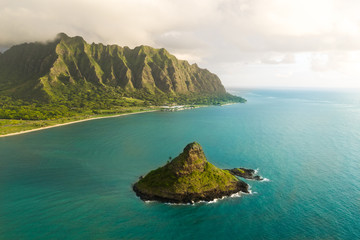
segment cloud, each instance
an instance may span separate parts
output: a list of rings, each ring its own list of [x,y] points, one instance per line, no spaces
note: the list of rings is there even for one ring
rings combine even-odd
[[[0,4],[0,51],[18,43],[33,41],[44,41],[54,38],[57,33],[65,32],[71,36],[81,35],[89,42],[100,42],[132,47],[143,44],[158,47],[164,47],[180,58],[198,62],[203,66],[211,69],[211,67],[235,63],[245,66],[253,63],[274,65],[291,64],[296,65],[296,55],[306,52],[315,54],[313,59],[308,60],[312,71],[318,72],[329,65],[321,62],[315,55],[327,52],[352,52],[360,50],[360,16],[358,12],[360,5],[359,0],[304,0],[300,1],[290,0],[187,0],[180,1],[166,0],[66,0],[59,1],[51,0],[30,0],[24,1],[2,0]],[[356,60],[351,60],[344,63],[353,66]]]
[[[186,0],[182,1],[160,0],[104,0],[100,2],[93,0],[65,0],[61,1],[35,0],[22,1],[2,0],[0,4],[0,44],[4,46],[25,41],[42,40],[50,39],[59,32],[66,32],[72,35],[82,35],[90,41],[103,41],[134,46],[140,44],[160,44],[172,46],[176,43],[179,47],[183,47],[183,41],[188,46],[193,45],[198,46],[200,42],[213,46],[219,44],[219,37],[222,44],[233,46],[236,50],[247,51],[307,51],[360,48],[360,35],[359,31],[360,15],[355,11],[360,5],[357,1],[331,0],[304,0],[300,1],[278,0],[219,0],[207,1],[203,0],[195,1]]]
[[[295,63],[295,58],[294,54],[288,54],[272,53],[268,53],[261,59],[261,63],[270,64],[290,64]]]
[[[346,75],[355,77],[360,76],[360,51],[347,52],[337,51],[332,51],[330,52],[325,52],[313,53],[311,57],[311,69],[316,72],[337,72]]]

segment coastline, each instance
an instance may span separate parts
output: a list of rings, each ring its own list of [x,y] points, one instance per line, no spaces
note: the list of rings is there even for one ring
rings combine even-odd
[[[30,129],[17,132],[9,133],[0,135],[0,138],[13,136],[23,134],[29,133],[37,131],[49,129],[50,128],[59,127],[63,126],[82,122],[99,119],[109,118],[125,116],[135,114],[145,113],[152,112],[161,111],[160,109],[156,109],[154,110],[150,110],[140,111],[136,112],[124,113],[113,115],[94,117],[86,118],[78,120],[71,121],[48,126]],[[196,105],[195,109],[196,108],[207,107],[212,106],[214,105]],[[221,105],[222,106],[237,104],[237,102],[232,102]]]
[[[236,104],[238,103],[234,102],[232,103],[228,103],[220,105],[222,106],[226,106]]]
[[[79,120],[63,123],[50,126],[43,127],[37,128],[32,129],[18,132],[1,135],[0,134],[0,138],[5,137],[13,136],[23,134],[29,133],[33,132],[47,129],[52,128],[59,127],[72,124],[98,119],[111,118],[124,116],[136,114],[146,113],[151,112],[155,112],[160,110],[150,110],[148,111],[142,111],[138,112],[126,113],[114,115],[105,116],[97,117],[93,117]]]

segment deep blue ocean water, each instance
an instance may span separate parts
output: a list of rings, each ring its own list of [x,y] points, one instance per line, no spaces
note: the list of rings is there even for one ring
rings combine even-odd
[[[232,92],[244,96],[249,101],[245,104],[237,104],[219,107],[209,107],[177,112],[156,112],[96,120],[0,139],[0,239],[360,239],[360,93],[354,92],[274,90],[232,90]],[[212,204],[203,203],[192,205],[171,205],[153,202],[145,203],[135,196],[131,186],[140,176],[166,163],[169,158],[177,156],[188,142],[198,141],[203,147],[209,161],[222,168],[245,167],[259,169],[259,174],[271,180],[267,182],[248,181],[254,194],[220,200]]]

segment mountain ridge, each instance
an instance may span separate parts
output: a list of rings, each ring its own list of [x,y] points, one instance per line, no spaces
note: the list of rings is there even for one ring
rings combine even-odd
[[[219,78],[208,70],[199,68],[196,63],[191,65],[185,60],[179,60],[164,48],[158,49],[143,45],[131,49],[127,47],[121,47],[117,45],[105,45],[101,43],[88,43],[80,36],[70,37],[64,33],[59,33],[55,40],[45,43],[26,43],[14,46],[0,54],[0,93],[7,95],[21,98],[34,99],[42,101],[54,101],[71,99],[71,95],[80,93],[87,94],[94,92],[112,92],[131,95],[130,93],[141,92],[148,95],[163,94],[176,96],[180,94],[192,94],[225,95],[226,91]]]

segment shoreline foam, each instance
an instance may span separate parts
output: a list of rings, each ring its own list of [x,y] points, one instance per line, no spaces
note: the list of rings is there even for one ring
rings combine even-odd
[[[251,187],[249,184],[249,193],[247,193],[240,191],[232,194],[228,196],[224,196],[220,198],[216,198],[210,201],[201,200],[201,201],[189,203],[180,203],[162,202],[154,200],[148,200],[144,201],[146,204],[157,203],[175,206],[195,206],[199,204],[213,204],[218,202],[219,201],[231,198],[239,198],[243,196],[244,195],[250,195],[257,194],[257,192],[252,192],[250,188]]]

